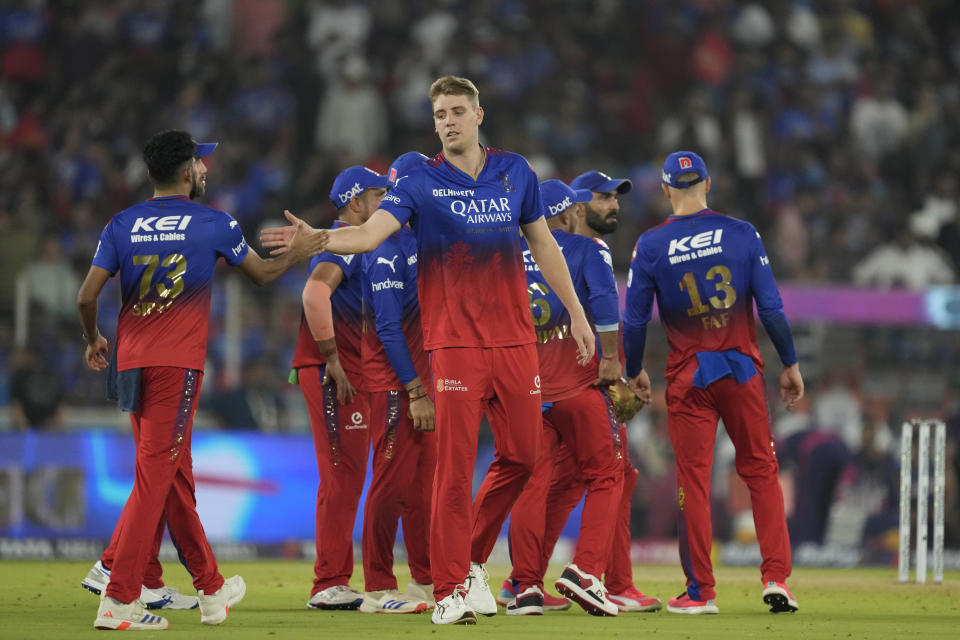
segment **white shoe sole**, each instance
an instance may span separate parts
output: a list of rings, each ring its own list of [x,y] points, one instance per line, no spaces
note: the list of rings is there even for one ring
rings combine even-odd
[[[577,585],[561,577],[555,584],[555,587],[559,593],[575,602],[591,615],[598,616],[614,617],[618,615],[619,611],[614,603],[613,610],[607,609],[590,594]]]

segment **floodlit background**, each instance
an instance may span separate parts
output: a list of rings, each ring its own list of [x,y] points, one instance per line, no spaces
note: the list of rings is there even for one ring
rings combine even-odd
[[[103,399],[104,377],[85,370],[74,296],[109,216],[152,194],[139,153],[148,135],[166,128],[187,128],[197,140],[222,143],[210,158],[206,203],[233,213],[255,247],[258,230],[289,208],[317,226],[331,223],[335,210],[327,196],[335,174],[358,162],[382,172],[404,151],[438,152],[426,91],[433,78],[450,73],[470,77],[480,89],[483,143],[522,153],[541,177],[566,179],[592,168],[633,180],[634,189],[620,199],[620,228],[608,238],[621,277],[638,234],[663,220],[668,208],[659,191],[660,164],[667,152],[686,147],[703,155],[713,176],[712,208],[753,221],[763,236],[791,318],[809,396],[800,409],[787,416],[770,396],[796,560],[812,564],[892,563],[896,547],[900,423],[915,415],[948,419],[946,546],[960,549],[957,440],[960,435],[960,288],[955,288],[960,252],[960,5],[950,0],[594,1],[502,0],[301,0],[77,1],[5,0],[0,8],[0,555],[95,557],[112,528],[133,476],[127,419]],[[311,538],[316,478],[305,408],[299,389],[285,383],[300,317],[301,268],[261,290],[222,267],[215,286],[207,368],[194,443],[201,514],[214,540],[243,545],[243,553],[299,554],[298,541]],[[654,328],[647,361],[661,398],[629,424],[630,455],[641,474],[634,497],[635,560],[675,562],[675,482],[662,398],[665,341]],[[729,562],[755,562],[748,495],[732,469],[732,448],[720,429],[713,485],[715,533]],[[101,301],[101,331],[113,339],[120,300],[112,282]],[[771,384],[779,368],[769,341],[761,337]],[[287,514],[288,528],[277,527],[274,512]],[[960,566],[959,554],[947,554],[948,568]]]

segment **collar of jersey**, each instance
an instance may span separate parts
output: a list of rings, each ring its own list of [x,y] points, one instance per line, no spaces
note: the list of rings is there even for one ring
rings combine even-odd
[[[480,146],[483,151],[483,165],[476,178],[474,178],[456,166],[446,158],[445,154],[441,150],[440,154],[443,158],[445,163],[453,170],[475,183],[479,182],[479,179],[487,167],[488,154],[487,150],[488,149],[481,144]]]
[[[166,196],[156,197],[152,197],[147,200],[153,201],[164,200],[176,199],[180,199],[189,200],[189,197],[186,195],[179,194],[177,195]]]
[[[672,215],[667,218],[667,222],[678,220],[689,219],[703,215],[711,213],[715,213],[712,209],[706,208],[692,214],[682,215]]]

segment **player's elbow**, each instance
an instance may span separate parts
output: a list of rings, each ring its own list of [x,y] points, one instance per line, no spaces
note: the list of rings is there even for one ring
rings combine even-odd
[[[97,300],[97,296],[89,289],[85,286],[81,286],[76,297],[76,303],[78,310],[82,311],[96,306]]]

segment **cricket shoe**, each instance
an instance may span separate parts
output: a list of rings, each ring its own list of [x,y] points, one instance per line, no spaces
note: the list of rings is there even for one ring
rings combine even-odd
[[[686,591],[678,596],[669,600],[667,607],[668,612],[673,613],[693,615],[710,614],[718,614],[719,610],[713,598],[705,601],[692,600]]]
[[[543,596],[544,601],[543,606],[543,611],[563,611],[569,609],[572,605],[571,599],[556,596],[544,591]],[[512,580],[508,579],[502,583],[501,589],[496,599],[499,605],[506,607],[512,603],[516,596],[516,592]]]
[[[199,605],[196,596],[189,596],[179,593],[178,589],[166,586],[152,590],[142,585],[140,599],[148,609],[194,609]],[[98,560],[89,571],[87,575],[81,582],[81,586],[97,595],[102,595],[110,580],[110,570],[105,568],[101,560]]]
[[[334,585],[312,595],[307,604],[307,608],[327,610],[355,610],[363,603],[363,594],[347,585]]]
[[[576,565],[571,563],[564,568],[560,578],[556,581],[555,586],[558,592],[576,602],[591,615],[600,616],[616,616],[619,612],[616,604],[607,598],[606,590],[602,583],[595,577],[580,570]]]
[[[464,600],[465,604],[475,612],[488,617],[496,615],[497,611],[497,603],[488,585],[488,575],[483,564],[471,562],[470,569],[465,584],[467,590]]]
[[[506,610],[507,615],[542,615],[544,607],[544,595],[541,589],[537,586],[529,586],[517,595],[513,602],[507,605]]]
[[[202,589],[198,591],[199,606],[201,613],[201,623],[211,625],[216,625],[226,621],[230,608],[240,602],[246,593],[246,586],[242,576],[236,575],[226,580],[219,590],[207,596]]]
[[[165,618],[148,613],[143,602],[139,599],[127,604],[118,601],[111,597],[102,595],[94,625],[95,629],[110,630],[163,630],[168,628],[169,624]]]
[[[476,613],[463,601],[467,589],[462,585],[458,585],[451,594],[438,601],[431,615],[431,623],[436,624],[462,624],[475,625],[477,621]]]
[[[421,613],[429,609],[428,604],[424,601],[407,598],[403,596],[395,589],[365,593],[359,611],[363,613],[406,614],[412,614]]]
[[[791,613],[797,611],[799,607],[797,602],[785,584],[773,581],[768,581],[762,593],[763,600],[769,607],[770,612],[774,613],[787,612]]]
[[[662,608],[662,602],[657,598],[645,595],[634,586],[632,584],[629,588],[618,594],[608,594],[607,597],[616,604],[620,612],[656,612]]]
[[[500,591],[496,598],[496,602],[501,606],[506,607],[512,603],[516,597],[516,590],[512,580],[508,578],[503,581]]]
[[[427,603],[428,607],[432,609],[436,604],[433,593],[433,584],[421,584],[411,580],[408,585],[404,595],[410,598],[422,601]]]

